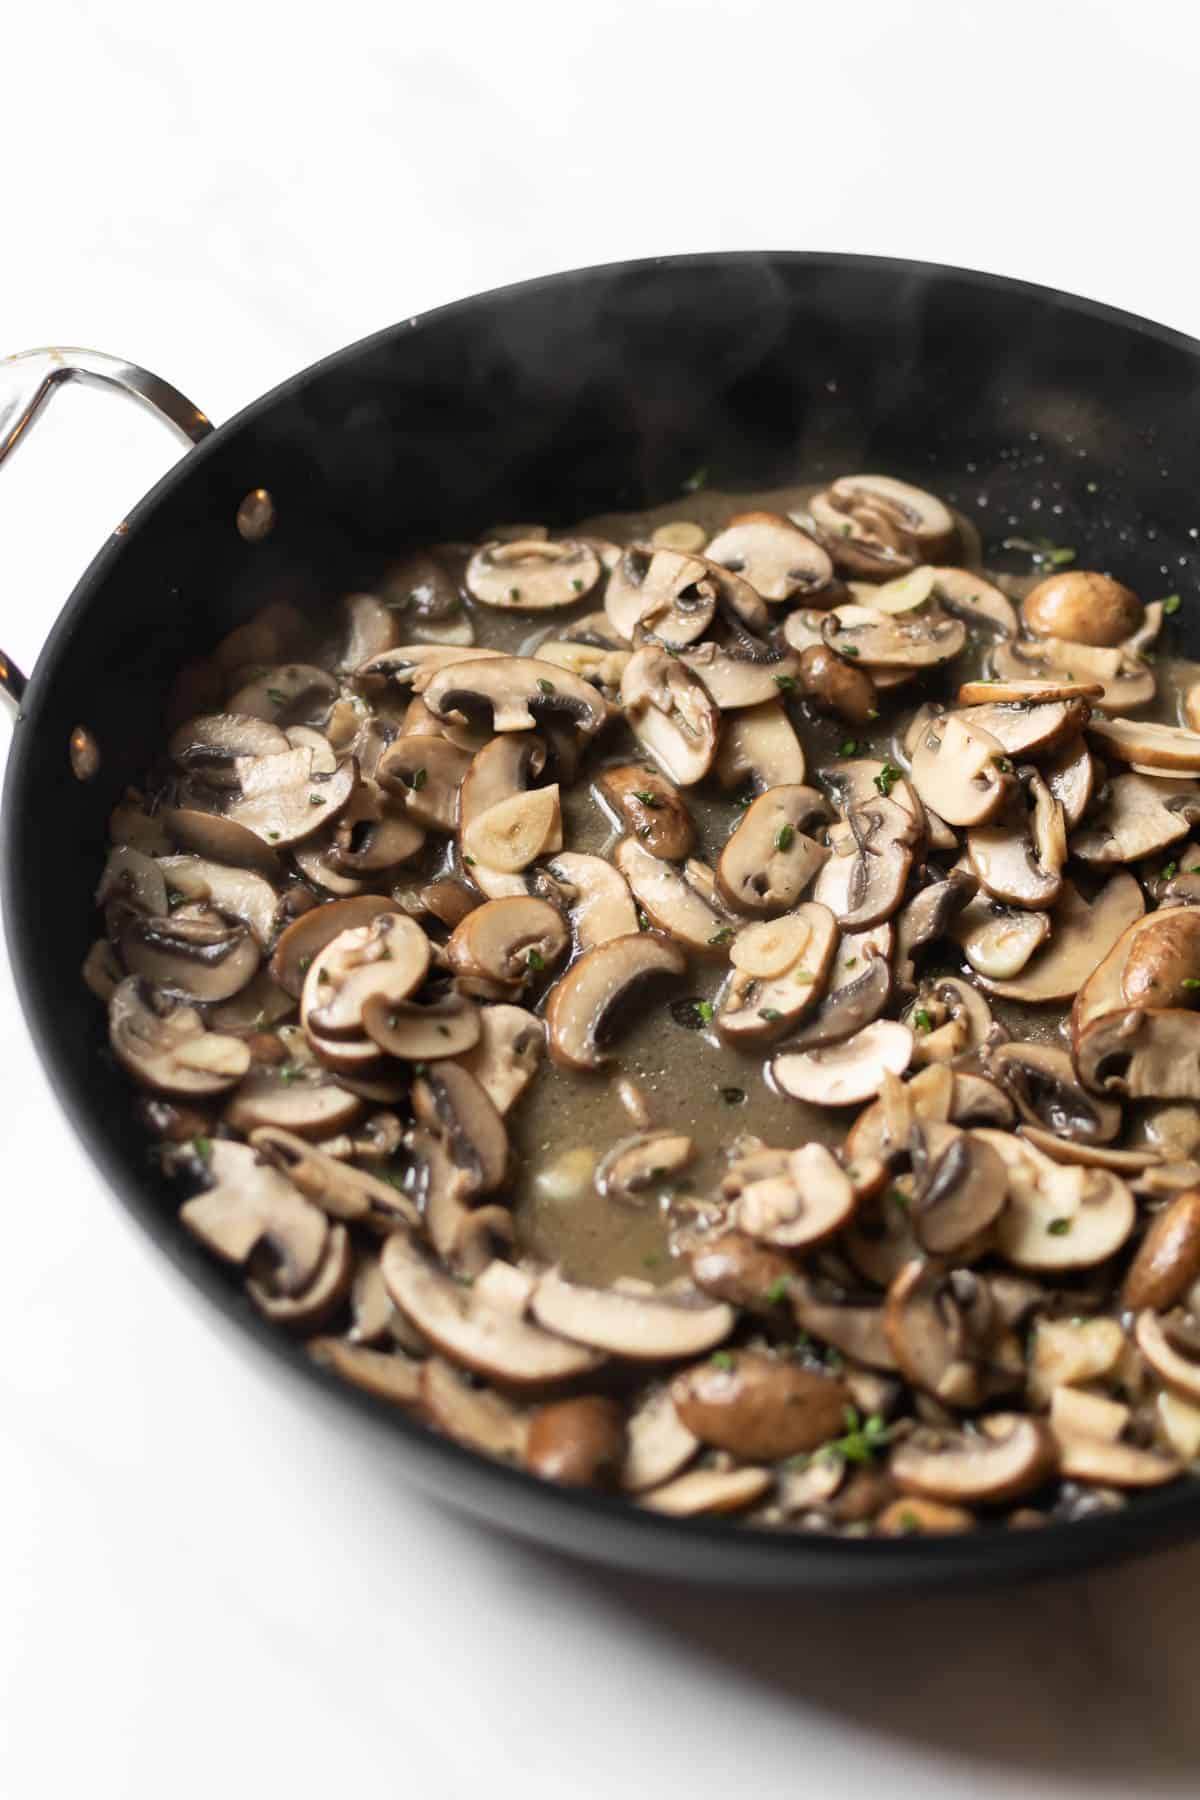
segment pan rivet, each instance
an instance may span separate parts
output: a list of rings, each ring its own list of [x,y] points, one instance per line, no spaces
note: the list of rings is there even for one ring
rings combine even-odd
[[[69,752],[72,771],[79,781],[90,781],[98,773],[101,761],[99,748],[93,735],[84,726],[77,726],[69,736]]]
[[[275,524],[275,506],[270,494],[265,488],[256,488],[248,493],[239,505],[236,517],[237,528],[243,539],[249,542],[260,542],[268,536]]]

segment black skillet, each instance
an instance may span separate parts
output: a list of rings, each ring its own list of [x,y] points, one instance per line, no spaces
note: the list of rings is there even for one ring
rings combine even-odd
[[[653,1516],[617,1501],[555,1488],[466,1451],[314,1368],[301,1349],[259,1318],[231,1280],[176,1226],[170,1185],[149,1166],[125,1081],[101,1058],[101,1014],[76,973],[95,930],[92,901],[112,801],[161,745],[163,696],[174,671],[272,596],[318,599],[359,586],[405,541],[469,537],[500,517],[560,520],[666,501],[702,466],[715,486],[745,488],[860,469],[884,469],[936,490],[977,521],[990,555],[1008,535],[1074,545],[1080,566],[1108,567],[1146,596],[1182,589],[1169,649],[1200,655],[1193,606],[1200,503],[1200,344],[1167,329],[1081,299],[981,274],[883,259],[788,253],[681,257],[563,274],[461,302],[393,327],[300,373],[217,430],[170,388],[130,366],[67,351],[0,364],[0,455],[56,380],[78,374],[108,379],[149,399],[196,443],[103,547],[65,605],[28,683],[1,658],[2,685],[21,705],[3,796],[3,895],[10,955],[31,1032],[68,1116],[121,1201],[193,1288],[285,1380],[303,1384],[337,1430],[383,1433],[401,1470],[430,1492],[532,1539],[611,1563],[682,1578],[825,1588],[1067,1570],[1200,1535],[1200,1483],[1182,1482],[1110,1514],[1037,1530],[983,1532],[959,1538],[835,1541]],[[274,500],[274,530],[249,542],[234,525],[241,501],[258,488]],[[79,725],[94,733],[102,763],[91,781],[73,773],[69,739]]]

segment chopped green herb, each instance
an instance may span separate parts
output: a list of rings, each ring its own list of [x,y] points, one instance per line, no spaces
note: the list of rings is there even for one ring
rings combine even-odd
[[[327,968],[323,967],[318,972],[318,985],[322,985],[331,981],[332,978],[330,972]]]
[[[874,784],[880,794],[884,797],[889,797],[893,787],[897,781],[903,778],[903,771],[885,759],[882,770],[874,778]]]
[[[1165,616],[1172,616],[1180,610],[1182,603],[1182,599],[1179,593],[1172,593],[1164,598],[1162,602],[1163,612]]]
[[[1192,977],[1184,977],[1182,981],[1182,986],[1188,990],[1200,989],[1200,978]]]
[[[827,1367],[833,1370],[840,1370],[844,1365],[845,1359],[841,1352],[829,1345],[824,1351],[824,1361]],[[803,1333],[804,1341],[808,1341]]]
[[[930,1031],[933,1025],[932,1017],[926,1009],[919,1008],[912,1015],[914,1029],[922,1033]]]
[[[860,654],[859,647],[855,645],[836,645],[837,653],[845,657],[854,658],[858,658]]]
[[[786,852],[792,845],[795,839],[795,830],[790,824],[784,824],[777,832],[774,840],[775,848],[781,852]]]
[[[891,1191],[890,1197],[892,1204],[902,1212],[907,1214],[910,1209],[910,1198],[903,1190],[896,1188]]]
[[[725,1371],[732,1371],[735,1366],[733,1357],[729,1352],[718,1351],[711,1354],[710,1361],[717,1367]]]
[[[296,1064],[286,1063],[278,1067],[277,1071],[279,1080],[287,1086],[299,1077],[300,1071]]]
[[[555,688],[554,683],[545,678],[538,678],[537,685],[541,693],[548,694],[555,692]]]
[[[811,985],[814,980],[814,976],[810,972],[800,969],[792,972],[791,977],[792,981],[798,985]]]
[[[517,587],[511,587],[508,592],[508,596],[510,600],[515,601],[520,598],[520,589]]]
[[[788,1277],[780,1277],[767,1289],[764,1297],[771,1305],[777,1305],[786,1300],[788,1292]]]
[[[427,769],[423,766],[413,770],[410,779],[410,785],[413,791],[420,791],[426,785],[428,778]]]
[[[702,1000],[697,1003],[696,1009],[700,1017],[706,1024],[712,1022],[714,1015],[714,1009],[711,1002],[706,1000]]]
[[[571,583],[572,589],[576,594],[582,591],[584,585],[582,579],[573,579]]]
[[[696,492],[704,488],[708,480],[708,471],[707,466],[701,465],[682,482],[681,491],[688,493]]]
[[[637,918],[639,930],[644,932],[651,930],[651,924],[649,918],[645,912],[640,907],[637,911]]]
[[[902,1532],[906,1534],[912,1534],[920,1531],[920,1521],[916,1514],[909,1509],[903,1509],[898,1516],[898,1523]]]
[[[710,937],[707,941],[709,945],[719,945],[728,942],[734,935],[732,927],[727,926],[721,928]]]
[[[796,683],[793,677],[786,675],[775,675],[773,678],[775,685],[783,692],[788,692],[796,689]]]
[[[847,959],[844,965],[846,969],[851,969],[857,966],[859,958],[856,956]]]
[[[768,1007],[759,1009],[758,1016],[768,1022],[774,1022],[780,1020],[783,1015],[778,1009]]]
[[[531,971],[539,972],[545,969],[545,960],[541,953],[535,948],[530,948],[527,953],[527,965]]]
[[[870,722],[878,719],[880,715],[878,709],[870,708],[867,713],[867,717]]]
[[[652,810],[659,809],[663,803],[661,797],[648,790],[634,790],[634,798],[646,807]]]
[[[856,740],[852,739],[847,739],[839,746],[839,755],[846,757],[851,757],[855,755],[858,749],[858,744]]]
[[[266,691],[268,699],[276,706],[282,706],[288,704],[288,696],[283,692],[275,688],[268,688]]]
[[[822,1458],[837,1457],[846,1462],[865,1463],[870,1461],[873,1455],[887,1447],[892,1433],[880,1414],[872,1414],[862,1421],[856,1408],[849,1406],[844,1410],[845,1435],[826,1443],[816,1454]]]
[[[736,1105],[745,1103],[746,1093],[743,1088],[736,1086],[724,1086],[719,1089],[722,1100],[728,1105]]]
[[[274,842],[278,841],[280,837],[280,833],[276,831],[272,831],[267,834],[270,841]]]
[[[1010,759],[1001,755],[993,755],[992,760],[997,769],[1004,773],[1011,772],[1013,766]]]
[[[307,972],[313,961],[313,957],[310,953],[300,957],[298,964],[299,969],[302,973]]]
[[[1076,552],[1073,547],[1056,545],[1048,539],[1039,539],[1035,541],[1034,552],[1035,560],[1057,567],[1064,567],[1075,561]]]
[[[1161,881],[1168,882],[1175,876],[1178,871],[1178,865],[1176,861],[1172,860],[1162,867],[1159,878]]]
[[[198,1134],[191,1136],[191,1146],[196,1155],[205,1160],[210,1157],[212,1149],[211,1141],[208,1137]]]
[[[314,794],[310,794],[309,799],[310,806],[321,806],[327,803],[326,797]]]
[[[1055,1236],[1065,1236],[1071,1231],[1073,1222],[1069,1217],[1059,1217],[1050,1221],[1047,1227],[1048,1233]]]
[[[642,1259],[643,1267],[650,1269],[656,1267],[661,1260],[658,1253],[652,1252],[646,1254]]]
[[[840,533],[843,538],[847,538],[851,536],[853,528],[851,522],[845,522],[840,528]]]

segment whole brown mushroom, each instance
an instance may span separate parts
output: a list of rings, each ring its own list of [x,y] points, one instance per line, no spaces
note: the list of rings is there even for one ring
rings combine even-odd
[[[1134,634],[1143,620],[1143,605],[1135,593],[1108,575],[1093,571],[1071,570],[1055,574],[1038,583],[1022,602],[1023,619],[1028,629],[1037,636],[1058,638],[1095,647],[1114,647]]]
[[[878,716],[878,697],[874,681],[865,669],[853,667],[822,643],[805,649],[799,657],[798,676],[805,694],[821,711],[834,714],[851,724],[863,727]]]

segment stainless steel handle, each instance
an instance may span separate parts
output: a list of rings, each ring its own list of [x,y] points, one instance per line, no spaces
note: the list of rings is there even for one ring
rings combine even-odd
[[[0,464],[12,453],[54,391],[64,383],[77,379],[111,387],[140,401],[194,445],[214,430],[211,420],[173,386],[152,373],[121,358],[81,348],[53,347],[23,352],[0,360]],[[0,692],[19,708],[28,678],[10,658],[0,649]]]

